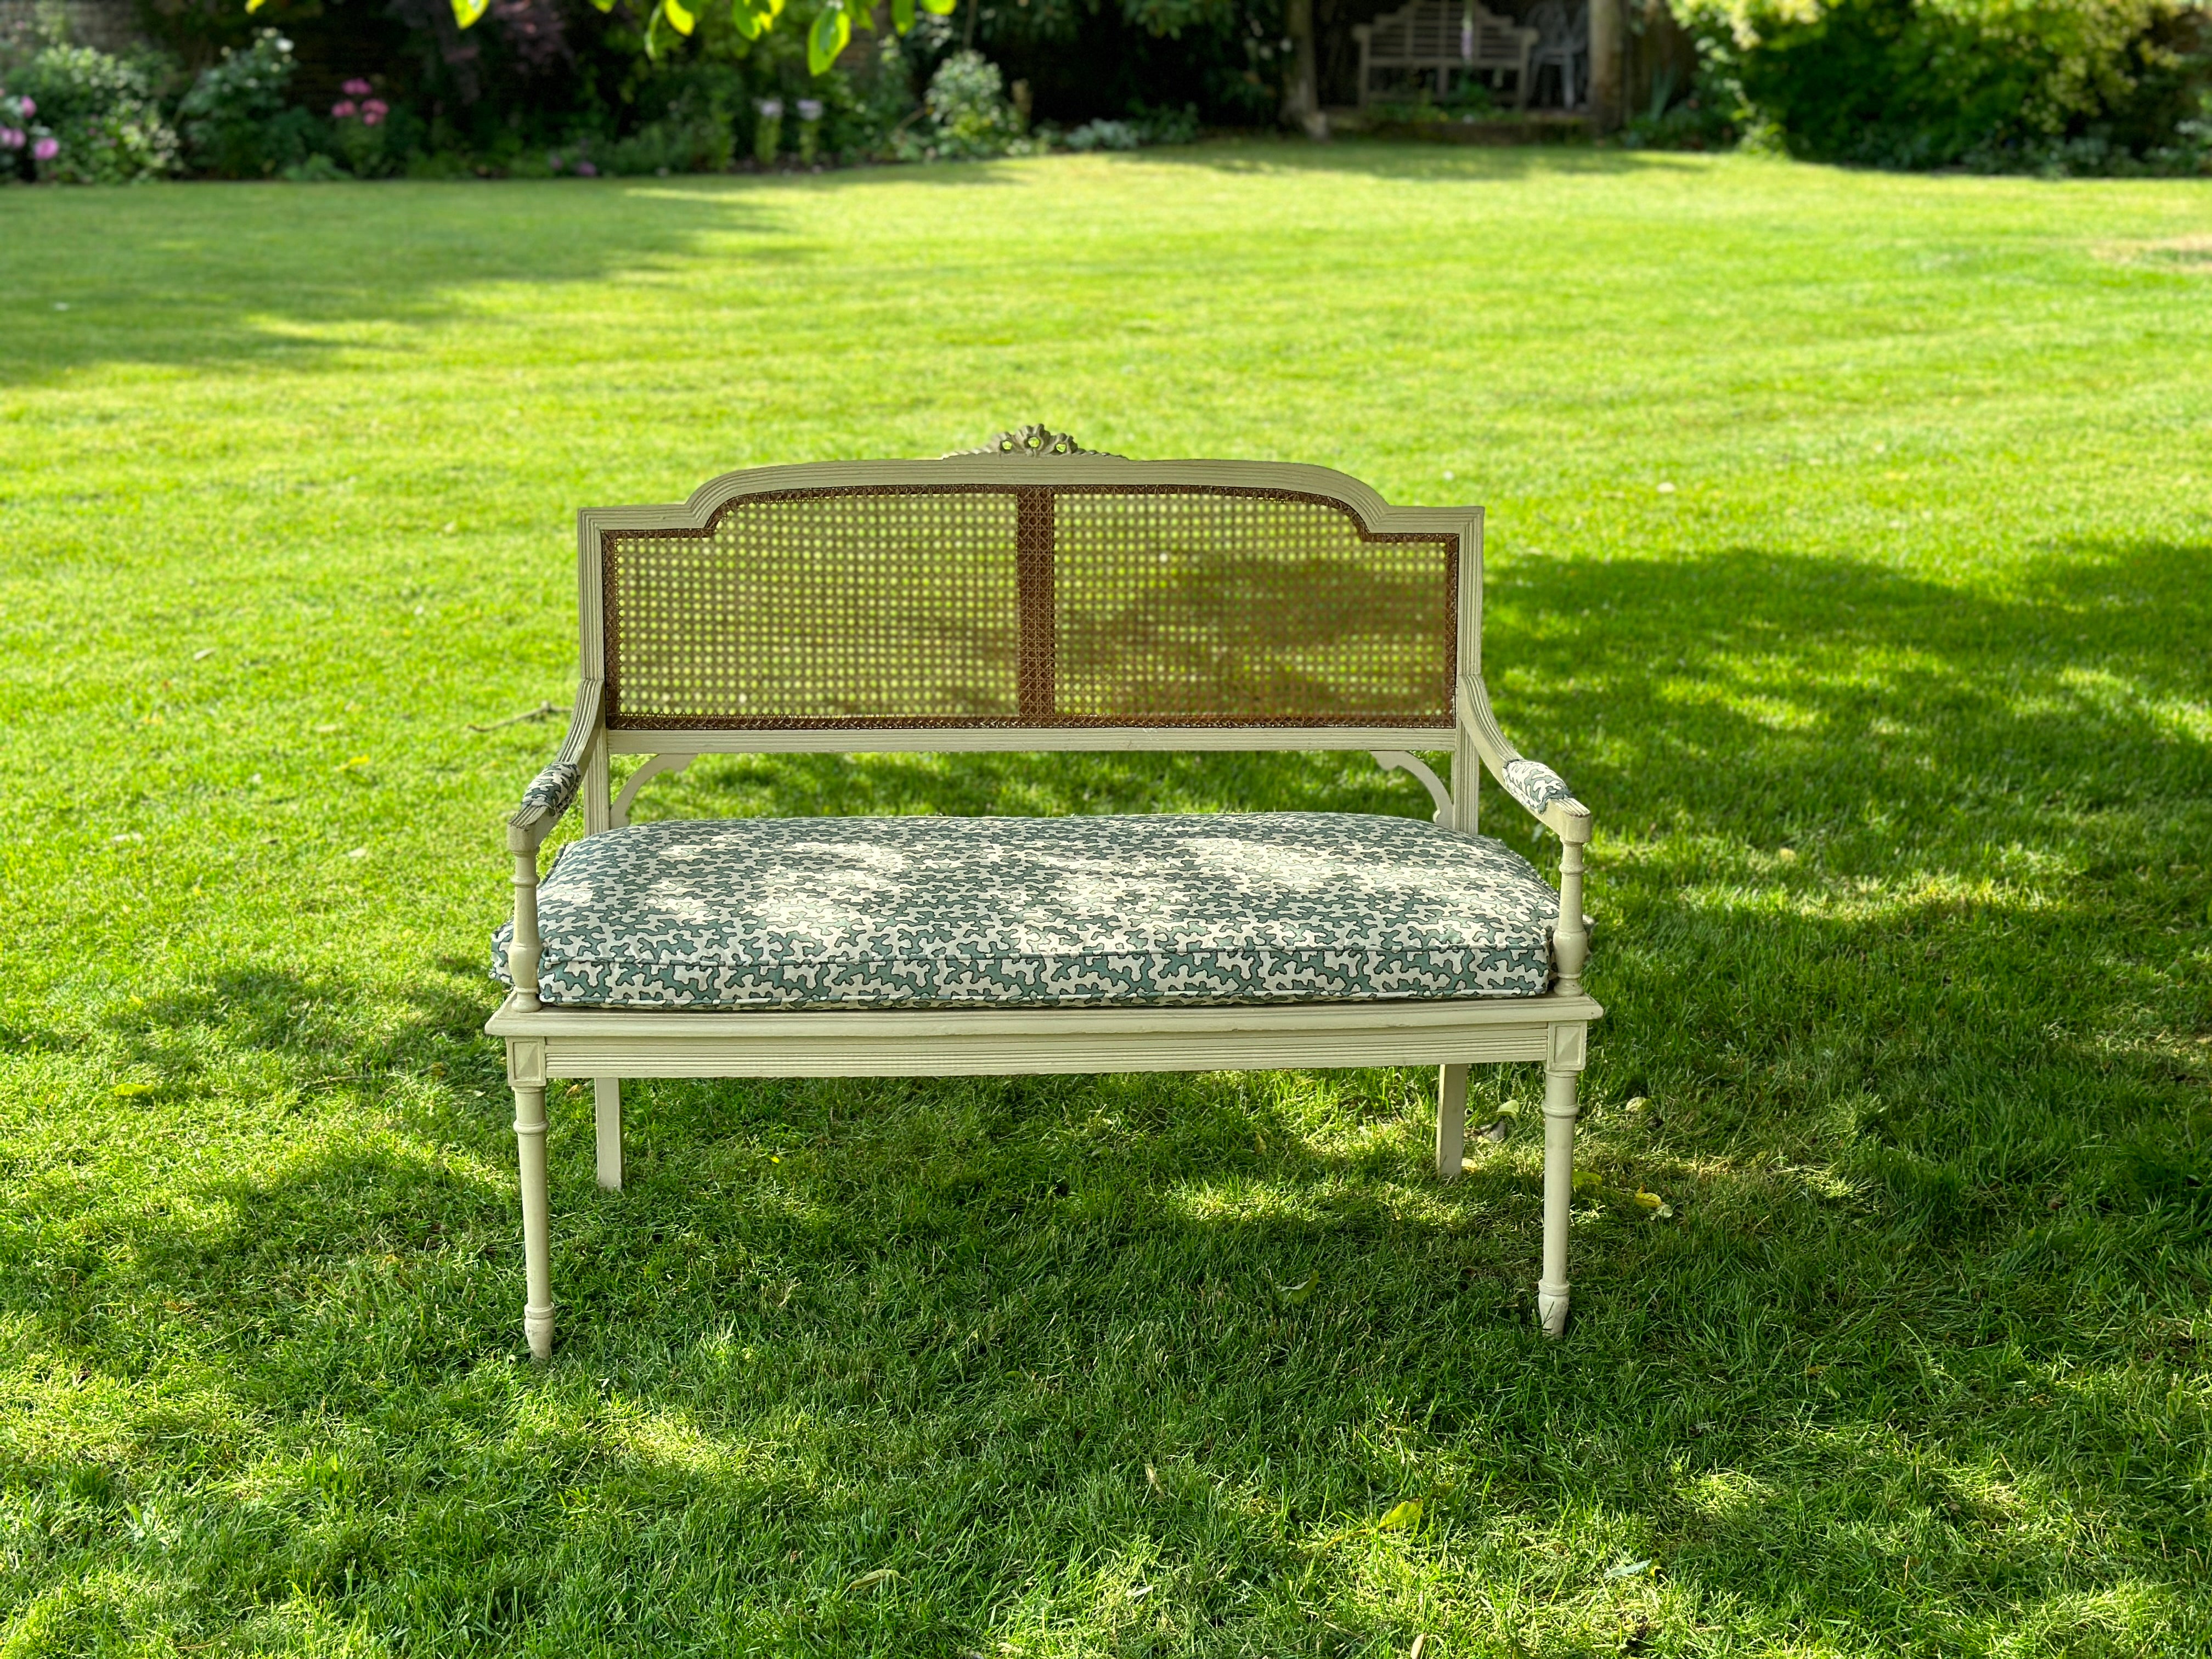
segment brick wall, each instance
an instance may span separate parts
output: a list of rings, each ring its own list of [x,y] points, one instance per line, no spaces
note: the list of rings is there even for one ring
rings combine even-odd
[[[133,0],[0,0],[0,44],[16,50],[35,44],[41,34],[58,29],[70,42],[113,52],[143,43]]]

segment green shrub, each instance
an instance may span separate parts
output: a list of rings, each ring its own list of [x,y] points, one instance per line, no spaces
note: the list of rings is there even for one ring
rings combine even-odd
[[[738,111],[749,106],[746,81],[734,65],[708,61],[694,64],[663,77],[663,102],[633,134],[600,149],[599,167],[605,173],[626,175],[727,171],[732,162],[738,138]]]
[[[1079,152],[1095,150],[1133,150],[1139,147],[1142,141],[1137,128],[1129,122],[1099,119],[1083,124],[1067,132],[1062,141],[1067,149]]]
[[[1196,105],[1152,106],[1139,100],[1132,102],[1128,121],[1135,129],[1140,143],[1146,145],[1180,145],[1196,142],[1200,125]]]
[[[158,58],[118,58],[87,47],[55,44],[45,47],[5,75],[7,89],[13,97],[34,100],[40,123],[59,144],[54,158],[40,165],[40,176],[64,183],[123,183],[164,176],[176,170],[179,155],[178,137],[161,116],[156,93],[167,66]]]
[[[1015,153],[1028,149],[1017,113],[1005,96],[1001,70],[975,51],[964,50],[952,53],[938,66],[924,99],[924,109],[932,131],[925,137],[902,133],[899,150],[902,159],[979,159]]]
[[[606,149],[604,171],[618,176],[726,171],[734,153],[734,121],[727,111],[711,110],[666,117],[651,123]]]
[[[264,28],[244,50],[228,50],[219,62],[201,73],[179,105],[179,116],[191,158],[198,169],[228,178],[269,177],[303,165],[308,155],[321,148],[321,124],[306,110],[289,106],[287,96],[295,67],[291,41],[272,28]]]
[[[1746,132],[1771,130],[1787,150],[1807,158],[1899,167],[1964,166],[1984,170],[2124,171],[2173,159],[2204,73],[2205,0],[1674,0],[1698,42],[1707,71],[1698,90],[1708,126],[1720,114]]]

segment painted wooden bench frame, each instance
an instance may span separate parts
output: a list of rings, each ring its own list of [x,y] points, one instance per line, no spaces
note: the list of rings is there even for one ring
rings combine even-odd
[[[1437,97],[1448,95],[1449,75],[1510,72],[1515,76],[1515,107],[1526,107],[1530,91],[1530,58],[1540,32],[1491,13],[1476,0],[1410,0],[1407,4],[1352,29],[1359,50],[1358,107],[1364,112],[1370,103],[1372,71],[1394,69],[1435,75]]]
[[[602,1188],[623,1185],[621,1078],[941,1076],[1438,1064],[1437,1172],[1454,1178],[1462,1168],[1468,1066],[1532,1060],[1544,1066],[1544,1215],[1537,1318],[1548,1334],[1565,1330],[1573,1137],[1589,1024],[1604,1012],[1581,988],[1589,936],[1583,905],[1583,856],[1591,816],[1548,769],[1524,760],[1498,727],[1480,677],[1481,509],[1394,507],[1359,481],[1322,467],[1257,462],[1141,462],[1083,452],[1065,436],[1034,428],[997,439],[987,450],[932,461],[816,464],[757,469],[716,477],[681,504],[586,510],[579,514],[580,686],[565,742],[507,825],[514,893],[512,990],[486,1029],[504,1042],[515,1110],[526,1255],[525,1334],[534,1357],[550,1354],[554,1322],[546,1164],[546,1088],[553,1078],[594,1079],[597,1173]],[[1477,778],[1483,768],[1560,840],[1560,919],[1553,937],[1553,985],[1542,997],[1224,1006],[687,1012],[541,1005],[538,994],[539,848],[570,805],[580,801],[587,836],[622,827],[641,787],[702,754],[1133,750],[1362,750],[1419,779],[1435,801],[1437,823],[1469,835],[1478,828]],[[1291,492],[1345,511],[1375,537],[1413,533],[1457,538],[1457,672],[1443,725],[946,725],[858,728],[609,724],[603,566],[611,534],[639,531],[701,532],[731,501],[787,492],[970,485],[1005,495],[1010,483],[1033,489]],[[617,793],[610,787],[614,754],[647,756]],[[1447,747],[1454,752],[1449,787],[1416,752]]]

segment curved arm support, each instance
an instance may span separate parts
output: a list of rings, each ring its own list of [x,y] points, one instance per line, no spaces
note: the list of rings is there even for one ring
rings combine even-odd
[[[1589,840],[1591,815],[1559,776],[1547,766],[1523,757],[1499,729],[1481,679],[1467,676],[1461,680],[1457,716],[1487,769],[1507,793],[1534,817],[1558,834],[1565,843],[1585,843]]]
[[[517,811],[507,820],[507,843],[514,860],[514,914],[507,963],[516,1006],[526,1010],[537,1008],[540,951],[537,910],[538,850],[544,839],[574,801],[581,781],[586,754],[599,735],[604,708],[602,682],[593,678],[580,684],[568,732],[555,759],[530,785]]]
[[[533,852],[574,801],[580,783],[586,751],[600,731],[603,707],[603,682],[595,678],[580,683],[567,734],[555,758],[526,791],[519,809],[507,821],[507,847],[514,853]]]
[[[1522,757],[1500,730],[1479,676],[1462,678],[1458,700],[1458,720],[1490,773],[1524,809],[1561,837],[1560,908],[1552,941],[1557,974],[1556,990],[1565,996],[1582,993],[1581,975],[1589,956],[1589,920],[1583,913],[1583,850],[1591,836],[1591,813],[1552,769]]]
[[[1417,756],[1407,751],[1370,751],[1371,757],[1386,771],[1395,769],[1406,771],[1423,784],[1437,807],[1433,821],[1440,825],[1449,826],[1452,819],[1452,803],[1450,793],[1435,771]]]
[[[696,757],[690,754],[655,754],[647,758],[627,780],[613,804],[611,813],[611,827],[627,828],[629,811],[643,785],[659,775],[682,772]]]

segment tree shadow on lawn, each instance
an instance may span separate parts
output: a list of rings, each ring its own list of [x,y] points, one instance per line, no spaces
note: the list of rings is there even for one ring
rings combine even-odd
[[[751,245],[720,256],[732,264],[811,260],[823,251],[790,237],[759,189],[726,180],[720,187],[681,191],[620,185],[510,182],[495,187],[442,185],[173,186],[136,190],[41,192],[14,211],[20,234],[0,246],[0,269],[26,300],[12,329],[0,332],[0,385],[36,384],[102,362],[197,366],[245,359],[271,367],[317,367],[336,350],[406,349],[404,342],[317,337],[315,332],[360,325],[447,323],[468,306],[471,289],[510,283],[579,285],[603,282],[656,260],[690,256],[706,234],[742,233]],[[52,295],[67,305],[48,307],[41,279],[51,272],[68,273]]]
[[[1777,1642],[1841,1620],[1875,1646],[1990,1650],[2033,1627],[2051,1647],[2187,1646],[2212,1626],[2195,1470],[2212,1225],[2205,1189],[2204,994],[2179,957],[2204,948],[2208,745],[2191,716],[2212,551],[2147,544],[2063,549],[1994,596],[1854,562],[1729,551],[1686,562],[1505,563],[1491,599],[1486,658],[1507,730],[1563,769],[1599,811],[1600,993],[1612,1010],[1594,1045],[1573,1333],[1550,1345],[1528,1323],[1539,1212],[1532,1078],[1484,1079],[1481,1109],[1519,1095],[1509,1135],[1453,1187],[1427,1174],[1425,1073],[632,1085],[630,1190],[593,1188],[586,1087],[554,1092],[554,1238],[563,1337],[551,1367],[514,1364],[521,1291],[503,1097],[463,1101],[490,1066],[466,957],[344,1058],[358,1070],[379,1042],[410,1060],[328,1103],[289,1158],[247,1159],[162,1207],[116,1206],[66,1297],[11,1250],[0,1307],[106,1387],[171,1376],[117,1452],[21,1467],[42,1501],[88,1505],[84,1560],[120,1561],[220,1626],[295,1586],[331,1618],[442,1646],[585,1638],[651,1646],[655,1628],[856,1651],[950,1651],[1033,1621],[1119,1650],[1357,1651],[1436,1630],[1455,1651],[1612,1650],[1647,1618],[1662,1637],[1719,1626]],[[1014,757],[722,760],[671,781],[656,811],[1024,810],[1406,802],[1341,757],[1059,757],[1026,775]],[[312,1074],[330,1055],[287,1017],[303,988],[247,979],[150,1007],[154,1032],[203,1030]],[[1403,1497],[1428,1506],[1402,1548],[1368,1524]],[[1622,1194],[1639,1185],[1668,1196],[1677,1218],[1652,1222]],[[467,1050],[472,1072],[424,1079],[422,1056]],[[134,1541],[129,1505],[172,1518]]]

